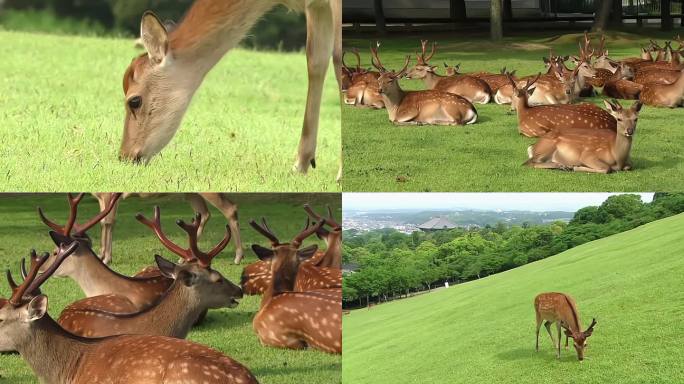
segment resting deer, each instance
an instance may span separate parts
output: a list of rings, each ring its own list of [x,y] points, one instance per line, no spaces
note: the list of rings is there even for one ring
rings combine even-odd
[[[512,103],[517,112],[518,120],[518,129],[521,134],[528,137],[537,137],[542,136],[551,131],[579,128],[615,130],[617,124],[615,118],[607,112],[592,104],[585,103],[566,105],[545,105],[529,106],[528,97],[532,92],[532,88],[538,77],[534,79],[526,80],[525,85],[521,87],[509,76],[510,87],[515,90]]]
[[[639,98],[644,104],[652,106],[673,108],[681,106],[684,104],[684,69],[682,69],[679,74],[679,78],[673,84],[661,84],[653,83],[645,84]]]
[[[435,43],[432,44],[431,52],[426,58],[426,52],[428,41],[422,39],[421,44],[422,51],[420,54],[416,52],[417,64],[406,73],[407,77],[411,79],[422,79],[427,89],[442,91],[452,93],[460,96],[472,103],[487,104],[491,99],[491,91],[486,82],[477,78],[460,74],[455,70],[453,74],[449,76],[441,76],[436,73],[436,66],[431,66],[429,62],[435,53]]]
[[[141,23],[141,37],[146,53],[134,59],[124,73],[123,82],[126,115],[120,154],[120,159],[146,163],[169,143],[177,130],[194,94],[207,74],[228,51],[237,45],[259,18],[276,5],[283,4],[292,9],[305,12],[307,20],[307,56],[309,79],[305,116],[294,169],[305,174],[310,166],[315,167],[315,159],[320,108],[324,82],[331,55],[334,59],[336,76],[339,84],[341,75],[340,67],[341,55],[341,0],[196,0],[174,30],[169,33],[157,17],[149,11],[143,15]]]
[[[454,125],[475,124],[478,116],[474,106],[465,98],[449,92],[435,90],[413,91],[403,91],[397,82],[406,74],[410,60],[410,56],[406,57],[405,65],[399,72],[389,71],[385,69],[378,57],[376,48],[372,48],[373,52],[373,64],[381,73],[379,80],[381,94],[388,112],[390,121],[398,125],[422,125],[426,124],[437,125]]]
[[[535,168],[571,170],[584,172],[601,173],[609,173],[615,171],[626,171],[632,169],[630,157],[633,136],[635,132],[638,116],[642,103],[637,100],[630,109],[625,109],[615,100],[611,101],[605,100],[606,106],[617,121],[617,131],[605,129],[593,129],[579,128],[554,131],[540,138],[538,142],[528,148],[529,160],[524,164]]]
[[[212,215],[207,205],[207,202],[219,210],[228,221],[231,229],[232,239],[235,245],[235,254],[234,263],[239,265],[244,255],[238,219],[238,206],[224,193],[186,193],[185,196],[194,212],[199,213],[201,217],[200,227],[197,235],[201,236],[205,225]],[[112,258],[112,249],[113,233],[118,203],[116,203],[112,211],[101,220],[101,247],[100,251],[102,260],[105,264],[109,264]],[[114,195],[111,193],[93,193],[99,204],[102,210],[108,206],[110,198]],[[123,200],[135,195],[143,198],[155,197],[164,194],[144,193],[123,193]]]
[[[644,85],[651,83],[666,84],[671,84],[677,81],[681,72],[677,70],[659,69],[649,69],[647,70],[642,70],[635,73],[634,82],[639,84]]]
[[[317,249],[316,245],[300,249],[302,242],[325,224],[325,218],[313,226],[308,226],[288,243],[281,243],[269,228],[264,218],[262,226],[251,220],[250,225],[271,242],[272,248],[265,248],[255,244],[251,247],[261,260],[270,262],[272,283],[263,295],[260,308],[253,321],[253,326],[262,344],[276,347],[294,349],[314,348],[325,352],[338,354],[342,354],[341,290],[321,290],[305,292],[293,292],[295,282],[292,271],[298,270],[300,263],[313,255]]]
[[[352,52],[357,57],[357,63],[356,68],[351,68],[347,66],[343,58],[343,72],[347,73],[348,81],[348,86],[342,90],[345,95],[345,105],[362,106],[380,109],[384,108],[384,103],[380,94],[378,80],[380,73],[375,71],[371,71],[361,68],[361,60],[358,52],[355,48]]]
[[[573,338],[573,344],[579,360],[584,360],[584,350],[586,347],[586,341],[592,334],[597,321],[593,318],[590,326],[584,331],[581,330],[581,322],[575,301],[567,294],[553,292],[551,293],[543,293],[536,296],[534,302],[536,318],[536,351],[539,351],[539,333],[542,323],[543,323],[557,352],[557,358],[560,359],[561,343],[561,328],[563,328],[566,336],[566,348],[568,345],[568,337]],[[557,330],[557,345],[551,333],[551,325],[555,322]]]
[[[182,258],[186,263],[177,265],[155,254],[156,262],[162,275],[173,282],[167,291],[152,305],[142,310],[127,313],[113,312],[85,306],[81,303],[68,306],[61,314],[58,321],[63,328],[77,335],[88,337],[100,337],[127,334],[143,334],[185,338],[193,324],[209,310],[225,307],[232,308],[238,305],[237,299],[242,298],[242,290],[211,268],[211,262],[227,245],[230,240],[230,228],[226,226],[226,236],[213,248],[207,252],[201,251],[198,246],[198,231],[200,219],[198,214],[189,225],[179,219],[177,223],[188,235],[189,247],[185,249],[170,241],[162,232],[158,206],[156,207],[154,220],[150,220],[139,214],[135,217],[155,231],[168,249]]]
[[[10,300],[0,299],[0,349],[17,350],[41,382],[50,384],[133,383],[160,384],[202,382],[206,383],[257,384],[257,380],[248,369],[236,361],[215,350],[189,341],[159,336],[118,336],[92,339],[76,336],[63,329],[48,314],[48,297],[37,293],[41,285],[54,273],[60,262],[74,252],[79,243],[74,242],[67,246],[61,246],[55,262],[39,276],[38,272],[48,259],[48,254],[36,258],[25,280],[19,285],[14,285],[8,272],[12,293]]]
[[[612,80],[605,83],[603,87],[602,94],[608,96],[612,98],[621,99],[628,99],[635,100],[639,99],[640,93],[642,92],[644,85],[628,80],[624,79],[620,79],[618,80]]]

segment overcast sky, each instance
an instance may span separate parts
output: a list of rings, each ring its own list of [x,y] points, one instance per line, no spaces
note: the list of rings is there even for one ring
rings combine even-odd
[[[599,205],[608,197],[616,193],[343,193],[343,204],[344,210],[376,210],[413,209],[430,210],[455,209],[512,210],[543,211],[568,211],[573,212],[583,207],[591,205]],[[644,202],[651,202],[654,193],[640,193]]]

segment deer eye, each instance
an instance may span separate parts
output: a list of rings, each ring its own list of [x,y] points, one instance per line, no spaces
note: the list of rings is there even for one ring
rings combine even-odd
[[[134,96],[128,100],[128,104],[131,109],[137,109],[141,106],[142,102],[142,98],[139,96]]]

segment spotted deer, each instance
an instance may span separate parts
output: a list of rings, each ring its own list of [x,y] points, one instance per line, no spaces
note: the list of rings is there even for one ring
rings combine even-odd
[[[528,161],[523,164],[534,168],[572,170],[580,172],[603,173],[608,173],[616,171],[627,171],[632,169],[630,154],[639,112],[643,103],[636,101],[631,108],[623,109],[617,100],[605,101],[607,108],[617,121],[617,130],[578,128],[553,131],[542,137],[533,145],[528,148]]]
[[[665,84],[651,83],[645,84],[639,98],[643,103],[650,106],[674,108],[684,105],[684,68],[679,73],[679,77],[673,84]]]
[[[314,168],[322,91],[331,56],[335,64],[335,71],[339,84],[341,75],[341,0],[196,0],[173,31],[168,32],[157,16],[148,10],[141,19],[141,39],[146,52],[133,60],[123,75],[123,89],[125,97],[125,122],[119,156],[121,160],[147,163],[169,143],[178,129],[194,94],[207,74],[228,51],[236,46],[255,23],[274,6],[281,4],[306,14],[307,38],[306,49],[308,76],[308,90],[304,121],[294,167],[299,172],[306,173],[310,166]]]
[[[568,345],[568,338],[572,338],[574,347],[577,353],[578,360],[584,360],[584,350],[586,347],[586,341],[592,334],[597,321],[593,318],[590,326],[584,331],[581,330],[581,323],[575,300],[568,295],[563,293],[551,292],[539,294],[535,297],[534,304],[536,319],[536,351],[539,351],[539,332],[542,324],[544,325],[550,337],[558,359],[560,359],[561,343],[561,329],[563,329],[566,337],[566,349]],[[557,335],[557,343],[551,332],[551,325],[556,323]]]
[[[454,125],[475,124],[478,116],[475,108],[468,100],[458,95],[440,90],[405,91],[400,87],[398,81],[406,75],[411,56],[406,57],[404,67],[398,72],[386,70],[378,58],[377,48],[372,48],[373,56],[373,65],[380,71],[381,75],[379,79],[380,89],[391,122],[397,125]]]
[[[527,101],[536,79],[526,80],[525,85],[520,86],[509,76],[510,85],[515,91],[512,104],[517,112],[518,120],[518,129],[521,134],[528,137],[536,137],[543,136],[549,132],[554,131],[579,128],[602,130],[615,130],[617,123],[612,115],[593,104],[586,103],[566,105],[544,105],[530,106]]]
[[[188,234],[189,248],[184,248],[170,241],[162,231],[158,207],[156,207],[154,220],[150,220],[138,213],[136,218],[157,233],[165,247],[183,259],[185,263],[178,265],[167,260],[159,255],[155,255],[155,260],[162,275],[173,281],[169,289],[152,304],[143,310],[126,313],[108,311],[97,308],[90,308],[81,304],[68,306],[60,315],[58,322],[63,328],[76,335],[88,337],[101,337],[126,334],[138,334],[166,336],[180,338],[185,338],[193,324],[210,309],[233,308],[238,305],[237,299],[243,298],[241,289],[226,279],[217,271],[211,268],[211,262],[226,246],[230,240],[230,229],[226,225],[226,233],[223,239],[208,252],[201,251],[198,246],[198,230],[200,221],[199,214],[188,224],[179,219],[176,224]]]
[[[658,69],[650,69],[646,70],[642,70],[635,73],[634,82],[643,85],[651,83],[666,84],[671,84],[677,81],[681,72],[676,70]]]
[[[379,87],[378,80],[380,73],[376,71],[372,71],[361,68],[361,60],[358,52],[355,48],[352,52],[357,59],[357,63],[356,68],[351,68],[347,66],[343,59],[343,68],[348,78],[348,86],[343,89],[345,104],[350,105],[380,109],[384,108],[384,102],[379,92]]]
[[[41,275],[37,273],[49,258],[48,253],[36,259],[22,284],[16,285],[11,284],[12,294],[9,300],[0,299],[0,349],[17,350],[42,383],[58,384],[119,383],[135,383],[158,384],[202,382],[206,383],[257,384],[257,380],[247,367],[215,350],[186,340],[157,336],[126,335],[103,338],[83,338],[65,330],[48,314],[48,297],[37,293],[40,287],[58,267],[60,260],[64,260],[80,245],[73,241],[69,246],[60,246],[56,260]]]
[[[422,79],[427,89],[448,92],[461,96],[471,103],[486,104],[491,100],[491,91],[487,83],[480,79],[466,75],[459,74],[456,69],[451,76],[441,76],[436,73],[436,66],[431,66],[429,62],[436,52],[436,44],[433,42],[431,51],[428,56],[426,52],[428,41],[422,39],[421,44],[422,53],[416,52],[417,64],[407,72],[406,76],[411,79]]]
[[[623,79],[617,80],[612,80],[605,83],[602,90],[602,94],[612,98],[621,99],[628,99],[635,100],[639,99],[640,94],[644,87],[643,85],[629,80]]]
[[[290,243],[281,243],[263,218],[261,226],[253,220],[249,222],[251,226],[270,241],[271,249],[254,244],[252,248],[260,260],[269,262],[273,281],[262,297],[261,306],[253,321],[253,326],[262,344],[275,347],[294,349],[314,348],[325,352],[337,354],[342,354],[341,290],[320,290],[304,292],[294,292],[293,271],[297,270],[301,262],[311,257],[317,249],[316,245],[300,249],[303,241],[325,224],[325,218],[310,227],[307,219],[307,227],[294,237]]]

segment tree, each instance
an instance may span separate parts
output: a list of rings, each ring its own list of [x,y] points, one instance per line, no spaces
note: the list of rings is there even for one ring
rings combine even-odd
[[[386,31],[386,25],[383,4],[383,0],[374,0],[374,10],[377,30],[380,35],[384,35]]]
[[[600,0],[599,3],[595,18],[594,23],[592,27],[592,31],[598,32],[602,32],[607,30],[609,18],[611,11],[613,0]]]
[[[465,21],[467,17],[466,7],[465,0],[450,0],[450,5],[451,19],[455,21]]]
[[[501,0],[491,0],[490,9],[490,27],[491,39],[495,41],[500,41],[503,37],[503,28],[502,21],[503,13]]]

